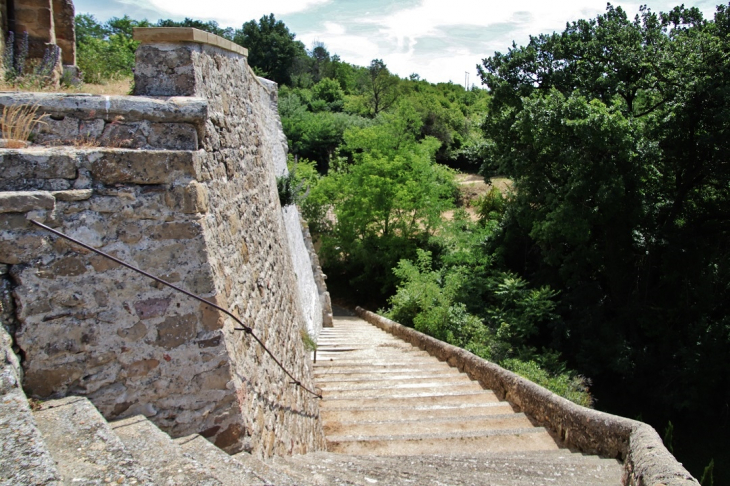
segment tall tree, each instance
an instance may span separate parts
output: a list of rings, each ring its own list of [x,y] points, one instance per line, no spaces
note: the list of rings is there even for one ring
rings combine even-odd
[[[540,283],[547,283],[562,292],[563,322],[552,337],[584,372],[604,384],[611,379],[658,413],[671,414],[688,408],[700,413],[718,413],[730,405],[730,357],[726,348],[730,338],[730,173],[728,135],[730,128],[730,38],[727,6],[718,7],[714,21],[705,20],[697,9],[677,8],[666,14],[655,14],[645,8],[631,21],[622,9],[609,6],[606,13],[592,20],[572,23],[561,33],[530,38],[530,43],[484,60],[479,73],[492,92],[485,133],[489,141],[489,159],[483,170],[497,170],[513,178],[516,189],[502,236],[502,247],[514,269]]]
[[[295,40],[295,36],[282,21],[277,21],[273,14],[261,18],[258,23],[252,20],[243,24],[242,29],[236,31],[234,38],[235,42],[249,49],[248,61],[252,68],[260,75],[281,84],[290,84],[293,64],[297,58],[307,58],[305,46],[299,41]]]
[[[399,81],[398,77],[391,74],[384,62],[380,59],[374,59],[367,69],[367,74],[365,83],[366,91],[369,97],[369,105],[372,116],[375,116],[382,111],[389,109],[395,103],[398,98],[398,85]]]

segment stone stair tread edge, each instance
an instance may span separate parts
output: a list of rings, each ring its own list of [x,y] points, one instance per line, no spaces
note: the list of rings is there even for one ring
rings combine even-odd
[[[134,458],[106,421],[86,397],[72,396],[43,402],[40,409],[34,412],[38,426],[65,482],[71,483],[82,482],[116,482],[120,484],[153,484],[151,473]]]

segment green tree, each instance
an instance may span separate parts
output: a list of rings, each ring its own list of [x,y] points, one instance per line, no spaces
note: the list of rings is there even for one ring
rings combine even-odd
[[[135,61],[135,52],[139,43],[133,40],[132,36],[134,27],[147,27],[151,25],[145,20],[137,21],[125,16],[121,18],[114,17],[101,25],[93,16],[86,14],[75,16],[77,47],[77,64],[82,72],[84,81],[92,83],[102,83],[112,79],[131,76]]]
[[[233,40],[249,50],[248,61],[252,68],[260,75],[281,84],[291,84],[292,66],[297,58],[306,58],[307,54],[304,45],[299,41],[295,40],[295,36],[282,21],[277,21],[273,14],[261,18],[258,23],[252,20],[243,24],[242,29],[236,31]]]
[[[156,25],[159,27],[190,27],[205,31],[233,41],[234,39],[235,32],[233,28],[221,28],[216,21],[209,21],[205,22],[189,18],[186,17],[183,21],[175,21],[171,19],[159,19]]]
[[[397,76],[392,75],[385,64],[381,59],[375,59],[371,63],[364,78],[365,89],[368,96],[369,106],[371,115],[375,116],[388,109],[395,104],[399,94],[398,88],[399,84],[399,80]]]
[[[705,20],[697,9],[680,7],[661,15],[645,9],[632,21],[621,9],[608,6],[606,13],[592,20],[570,23],[564,32],[530,38],[529,44],[484,60],[479,73],[490,90],[490,116],[484,124],[488,157],[483,173],[496,170],[514,179],[515,195],[507,206],[503,230],[494,241],[511,268],[536,285],[548,284],[561,292],[561,319],[546,338],[596,380],[598,391],[610,395],[614,386],[631,399],[620,412],[637,414],[636,403],[648,407],[664,423],[682,410],[717,416],[730,404],[730,355],[726,352],[730,336],[730,175],[727,135],[730,125],[730,46],[728,6],[719,5],[714,20]]]

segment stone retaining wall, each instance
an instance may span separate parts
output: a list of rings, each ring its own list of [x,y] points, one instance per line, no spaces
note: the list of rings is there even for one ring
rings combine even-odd
[[[624,485],[639,486],[687,486],[699,484],[664,446],[660,437],[652,427],[644,423],[582,407],[555,394],[534,383],[460,348],[443,342],[359,307],[355,310],[359,316],[374,325],[422,349],[466,373],[486,388],[490,389],[502,399],[508,401],[543,426],[555,432],[567,447],[586,453],[624,460]]]
[[[304,453],[325,448],[317,398],[297,387],[249,335],[234,329],[239,324],[215,310],[31,225],[29,219],[40,221],[223,306],[243,321],[305,386],[312,387],[311,365],[300,332],[306,327],[290,246],[275,184],[276,147],[281,135],[272,131],[271,91],[248,69],[245,56],[216,45],[175,41],[141,45],[137,55],[138,92],[153,91],[157,98],[18,94],[0,94],[0,104],[36,104],[52,119],[38,131],[36,140],[67,145],[67,137],[92,138],[94,143],[0,151],[0,258],[3,295],[11,291],[15,310],[8,322],[23,358],[25,391],[37,397],[87,395],[108,420],[142,413],[174,437],[198,432],[228,452],[249,450],[258,455]],[[135,140],[128,149],[104,143],[119,137]]]

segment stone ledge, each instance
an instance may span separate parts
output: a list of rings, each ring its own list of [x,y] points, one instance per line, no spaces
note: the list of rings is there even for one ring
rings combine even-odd
[[[0,108],[7,106],[20,105],[38,106],[38,114],[46,113],[52,116],[69,116],[83,120],[102,119],[110,122],[121,116],[125,122],[146,121],[161,123],[188,123],[203,126],[208,117],[208,101],[202,98],[192,97],[169,97],[159,98],[117,95],[109,96],[84,94],[45,93],[23,92],[0,92]]]
[[[55,206],[55,199],[53,195],[45,191],[15,191],[11,192],[0,192],[0,213],[24,213],[36,210],[52,210]]]
[[[67,180],[69,185],[77,178],[79,169],[88,170],[93,181],[108,185],[115,184],[137,184],[144,185],[180,182],[201,178],[201,151],[169,150],[146,150],[103,148],[78,149],[70,147],[53,147],[21,150],[0,149],[0,190],[9,190],[21,187],[25,190],[44,189],[44,180]],[[86,198],[86,193],[71,193],[67,192],[58,199],[65,200],[72,198]]]
[[[454,366],[496,393],[499,397],[516,405],[540,424],[555,431],[568,447],[590,454],[624,459],[624,483],[636,486],[698,486],[699,484],[666,448],[656,431],[648,424],[579,406],[516,374],[460,348],[443,342],[357,306],[356,312],[360,317],[374,325],[426,351],[433,356]]]
[[[249,54],[247,49],[219,36],[198,29],[187,27],[152,27],[150,28],[134,28],[133,33],[134,40],[147,44],[152,43],[174,43],[191,42],[210,45],[233,52],[245,57]]]

